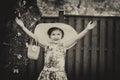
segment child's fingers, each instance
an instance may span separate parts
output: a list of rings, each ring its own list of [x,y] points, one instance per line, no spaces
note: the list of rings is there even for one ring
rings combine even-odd
[[[97,21],[95,20],[92,22],[97,23]]]
[[[15,20],[18,25],[22,25],[23,24],[21,20],[20,20],[17,16]]]
[[[91,24],[92,24],[93,21],[92,20],[88,23]]]
[[[90,25],[96,25],[97,23],[97,21],[90,21]]]
[[[95,21],[91,21],[91,23],[89,24],[91,24]]]
[[[18,22],[18,18],[16,16],[15,21]]]
[[[15,20],[18,24],[18,22],[21,22],[21,18],[20,20],[17,16]]]
[[[16,17],[16,20],[21,20],[21,17]]]
[[[97,21],[94,21],[94,24],[97,25]]]
[[[18,18],[17,16],[15,19],[15,20],[17,23],[19,19]]]

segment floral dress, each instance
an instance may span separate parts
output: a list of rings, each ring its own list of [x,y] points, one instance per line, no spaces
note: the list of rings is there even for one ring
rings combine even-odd
[[[45,60],[44,65],[44,67],[40,74],[38,78],[38,80],[67,80],[67,78],[65,70],[65,62],[66,50],[63,46],[62,44],[58,44],[50,43],[47,47],[46,45],[45,51],[44,62]]]

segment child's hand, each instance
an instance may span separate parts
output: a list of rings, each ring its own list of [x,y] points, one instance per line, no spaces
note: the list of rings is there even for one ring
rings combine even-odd
[[[86,29],[91,30],[92,29],[97,25],[97,21],[90,21],[87,25]]]
[[[18,25],[22,28],[24,27],[24,24],[21,19],[18,19],[17,16],[15,20]]]

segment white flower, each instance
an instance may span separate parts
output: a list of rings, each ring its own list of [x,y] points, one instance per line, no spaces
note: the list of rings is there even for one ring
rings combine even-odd
[[[21,59],[22,57],[21,53],[20,55],[19,53],[17,56],[18,59]]]
[[[17,36],[21,36],[21,33],[19,32],[18,31]]]

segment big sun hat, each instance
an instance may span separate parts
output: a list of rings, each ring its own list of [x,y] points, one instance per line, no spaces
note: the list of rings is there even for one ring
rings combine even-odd
[[[59,29],[63,30],[64,34],[63,39],[62,37],[61,42],[64,42],[62,43],[66,42],[75,37],[77,37],[77,33],[73,27],[67,24],[63,23],[41,23],[37,25],[35,29],[34,33],[38,38],[38,40],[42,41],[44,44],[45,45],[50,42],[50,39],[48,33],[47,33],[50,28],[54,27],[61,28]],[[71,46],[70,47],[74,46],[76,42]]]

